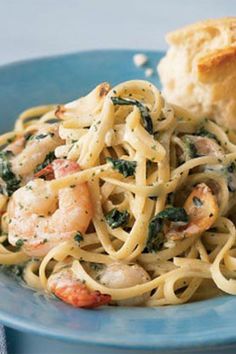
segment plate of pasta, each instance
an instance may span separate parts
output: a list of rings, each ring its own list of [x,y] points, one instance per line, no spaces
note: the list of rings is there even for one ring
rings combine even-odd
[[[147,80],[141,70],[133,65],[132,59],[135,51],[119,51],[86,52],[43,59],[37,59],[0,67],[0,110],[1,114],[0,191],[1,228],[0,243],[0,288],[1,294],[0,319],[3,324],[19,329],[74,342],[144,349],[181,349],[235,343],[235,321],[233,310],[236,302],[236,268],[236,233],[235,229],[236,187],[236,133],[206,117],[200,117],[177,105],[168,103],[162,95],[159,79],[154,75]],[[165,54],[161,52],[146,52],[151,63],[156,63]]]

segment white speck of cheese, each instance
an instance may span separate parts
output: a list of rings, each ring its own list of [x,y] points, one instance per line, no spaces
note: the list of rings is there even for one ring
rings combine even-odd
[[[140,67],[144,65],[148,60],[148,58],[145,54],[139,53],[135,54],[133,57],[133,61],[135,65],[135,66]]]
[[[145,71],[145,76],[147,77],[151,77],[152,76],[154,71],[153,70],[152,68],[147,68]]]

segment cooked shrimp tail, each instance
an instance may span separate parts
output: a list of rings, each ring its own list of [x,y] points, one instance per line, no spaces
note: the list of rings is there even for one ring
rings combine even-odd
[[[43,178],[47,180],[51,180],[55,178],[54,172],[52,164],[50,164],[48,165],[36,173],[34,175],[35,178]]]
[[[56,296],[63,301],[75,307],[80,308],[94,308],[108,304],[111,300],[111,296],[107,294],[103,294],[98,291],[90,291],[84,283],[79,280],[75,278],[70,268],[64,269],[58,272],[53,274],[49,277],[48,284],[49,290]]]

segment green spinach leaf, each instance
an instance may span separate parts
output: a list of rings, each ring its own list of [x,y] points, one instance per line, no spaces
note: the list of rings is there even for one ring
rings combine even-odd
[[[74,239],[79,245],[80,243],[80,242],[84,240],[84,239],[81,233],[78,231],[74,237]]]
[[[45,158],[44,161],[35,168],[34,173],[36,173],[40,171],[51,163],[52,163],[52,162],[56,157],[54,153],[54,151],[52,151],[48,153]]]
[[[205,137],[216,140],[217,141],[218,141],[216,135],[215,135],[207,130],[203,127],[202,127],[196,131],[195,135]]]
[[[195,145],[191,140],[192,139],[188,137],[186,136],[185,135],[184,140],[187,150],[187,152],[190,158],[194,158],[199,157],[199,155],[197,149]]]
[[[135,106],[139,109],[141,116],[143,125],[146,131],[147,129],[148,133],[152,134],[154,133],[153,129],[153,125],[151,117],[149,111],[149,109],[136,99],[123,98],[119,97],[111,97],[111,98],[113,105],[131,105]]]
[[[137,162],[135,161],[129,161],[121,159],[116,159],[109,157],[105,160],[110,163],[111,163],[112,167],[120,173],[124,175],[124,177],[126,177],[133,176],[135,173]]]
[[[165,237],[163,232],[162,232],[165,220],[167,220],[173,222],[182,222],[187,223],[189,219],[187,214],[184,208],[178,207],[171,207],[165,209],[152,218],[149,224],[148,231],[148,237],[147,241],[146,248],[148,252],[156,252],[161,249],[165,240]]]
[[[105,217],[107,222],[109,226],[113,229],[117,228],[121,226],[125,226],[128,223],[129,219],[129,214],[127,210],[123,211],[119,211],[118,209],[114,208],[108,213],[107,213]]]
[[[13,155],[11,151],[1,151],[0,154],[0,176],[2,179],[6,184],[6,188],[1,188],[3,193],[9,196],[11,196],[15,190],[16,191],[20,186],[20,179],[16,177],[12,170],[12,167],[10,159]]]

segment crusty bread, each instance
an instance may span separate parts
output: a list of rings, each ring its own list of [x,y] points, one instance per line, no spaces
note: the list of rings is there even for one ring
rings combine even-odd
[[[163,87],[163,94],[168,101],[184,107],[196,115],[213,119],[225,127],[236,129],[236,17],[232,17],[214,20],[203,21],[168,34],[166,39],[170,46],[165,57],[161,61],[158,66],[158,70]]]

